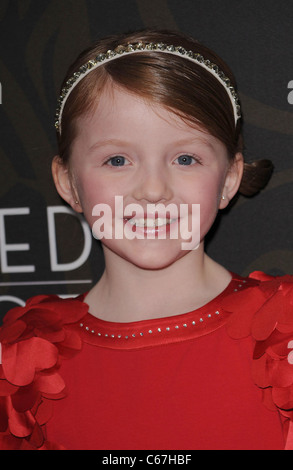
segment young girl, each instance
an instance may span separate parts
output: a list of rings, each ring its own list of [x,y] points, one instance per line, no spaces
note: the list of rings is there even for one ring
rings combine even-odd
[[[107,38],[82,53],[70,69],[63,85],[55,122],[59,144],[59,155],[54,158],[52,168],[58,193],[78,212],[83,212],[96,238],[101,238],[105,259],[105,270],[99,282],[88,292],[74,299],[61,299],[56,296],[38,296],[28,300],[26,306],[13,309],[6,315],[0,334],[2,361],[0,380],[0,424],[2,449],[281,449],[292,447],[292,403],[293,361],[289,354],[293,335],[293,285],[291,277],[275,278],[254,272],[248,279],[233,274],[209,258],[204,250],[204,240],[219,210],[226,208],[238,190],[249,196],[264,186],[272,171],[268,162],[242,163],[241,112],[232,75],[226,64],[214,53],[189,37],[166,31],[146,31]]]

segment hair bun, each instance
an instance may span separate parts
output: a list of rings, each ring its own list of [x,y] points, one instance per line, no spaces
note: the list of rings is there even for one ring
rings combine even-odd
[[[248,163],[244,163],[244,170],[242,179],[239,190],[240,193],[245,196],[253,196],[265,187],[270,179],[274,168],[273,163],[269,160],[264,159]]]

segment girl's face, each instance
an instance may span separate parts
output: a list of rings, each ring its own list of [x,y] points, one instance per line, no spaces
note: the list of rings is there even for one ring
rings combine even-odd
[[[113,253],[144,269],[158,269],[168,266],[192,251],[181,248],[187,241],[180,229],[180,224],[188,220],[189,231],[193,227],[194,215],[192,204],[200,204],[200,244],[198,250],[203,249],[202,241],[213,223],[219,208],[224,208],[237,191],[242,172],[242,160],[239,155],[232,167],[228,160],[226,148],[219,140],[205,132],[193,128],[167,109],[143,99],[122,89],[107,86],[100,98],[97,106],[92,113],[80,118],[77,123],[77,136],[72,146],[72,151],[68,171],[55,161],[53,172],[57,188],[61,194],[74,209],[83,212],[91,228],[98,219],[96,208],[93,216],[93,208],[98,204],[105,204],[113,216],[110,223],[113,235],[102,240],[105,253]],[[130,204],[136,204],[135,211],[126,217],[119,210],[115,215],[115,202],[117,210],[117,195],[124,208]],[[123,238],[115,238],[115,225],[123,228]],[[170,217],[162,210],[172,203],[173,211]],[[160,203],[160,211],[155,215],[151,208]],[[188,209],[188,213],[182,212],[183,206]],[[141,215],[137,211],[137,207],[141,208]],[[198,227],[194,221],[195,231]],[[129,236],[130,232],[136,236]]]

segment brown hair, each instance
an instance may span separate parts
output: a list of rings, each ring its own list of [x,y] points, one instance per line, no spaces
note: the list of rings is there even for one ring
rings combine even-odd
[[[79,117],[92,109],[106,84],[112,83],[153,102],[157,103],[169,109],[190,124],[205,130],[218,139],[226,146],[229,157],[232,161],[237,152],[242,152],[241,119],[235,124],[233,110],[231,102],[225,89],[212,74],[197,64],[183,58],[170,54],[163,54],[154,50],[132,55],[122,56],[97,68],[83,78],[71,93],[64,108],[62,118],[62,135],[58,134],[59,152],[60,157],[64,164],[68,163],[72,144],[76,136],[76,122]],[[66,82],[82,65],[99,54],[114,49],[120,45],[133,44],[139,42],[146,42],[163,43],[184,48],[200,54],[206,59],[217,65],[230,80],[232,86],[236,89],[235,79],[227,64],[212,51],[192,38],[177,32],[145,30],[140,32],[111,36],[101,40],[83,52],[79,56],[69,69],[61,88],[63,88]],[[245,162],[243,180],[238,191],[247,196],[253,195],[265,186],[272,172],[272,164],[267,160],[261,160],[250,164]]]

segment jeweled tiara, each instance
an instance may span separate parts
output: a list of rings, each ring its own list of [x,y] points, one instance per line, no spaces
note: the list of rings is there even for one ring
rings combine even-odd
[[[71,92],[76,86],[85,76],[98,67],[106,63],[116,59],[124,55],[138,53],[148,51],[162,52],[179,56],[191,61],[202,67],[208,71],[224,86],[232,104],[234,113],[235,125],[241,116],[241,110],[237,94],[228,77],[220,70],[218,66],[210,61],[205,59],[201,54],[189,51],[180,46],[167,45],[162,43],[144,43],[140,42],[135,44],[129,44],[125,46],[120,45],[113,50],[109,50],[105,53],[101,53],[80,67],[66,83],[61,92],[58,102],[55,118],[55,127],[61,136],[61,127],[62,115],[65,104]]]

